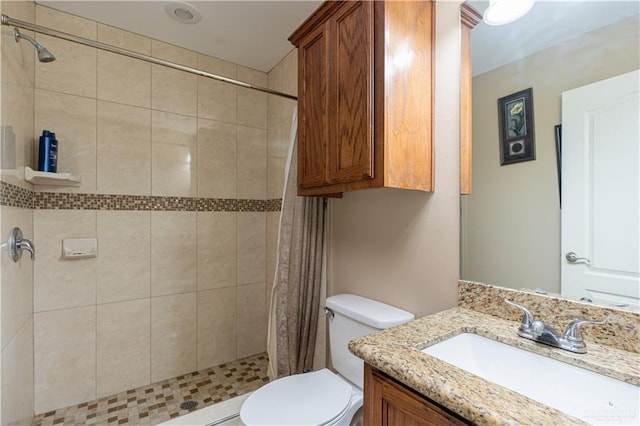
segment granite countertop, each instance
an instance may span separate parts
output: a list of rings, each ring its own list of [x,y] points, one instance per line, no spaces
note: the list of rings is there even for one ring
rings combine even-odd
[[[469,309],[457,307],[412,321],[406,324],[356,339],[350,342],[349,350],[372,366],[405,384],[425,396],[478,425],[530,424],[587,424],[581,420],[481,378],[421,352],[424,348],[460,333],[469,332],[496,340],[578,366],[636,385],[640,385],[640,354],[587,341],[588,354],[576,354],[521,338],[517,334],[519,323]]]

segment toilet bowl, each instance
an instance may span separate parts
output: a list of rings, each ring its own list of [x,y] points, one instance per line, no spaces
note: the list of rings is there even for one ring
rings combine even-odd
[[[323,369],[315,372],[289,376],[274,381],[264,386],[250,396],[242,406],[240,415],[242,422],[246,425],[323,425],[348,426],[355,413],[362,405],[362,391],[349,383],[343,378],[327,369]]]
[[[326,310],[329,317],[329,333],[331,361],[338,374],[326,368],[318,371],[284,377],[271,382],[257,390],[244,402],[240,412],[240,421],[247,426],[269,425],[276,426],[350,426],[363,403],[363,362],[348,351],[348,342],[353,339],[415,319],[413,314],[382,303],[351,294],[343,294],[326,298]]]

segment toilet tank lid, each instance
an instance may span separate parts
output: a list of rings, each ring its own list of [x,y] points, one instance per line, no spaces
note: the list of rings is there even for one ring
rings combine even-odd
[[[326,307],[336,312],[378,329],[386,329],[415,319],[415,316],[411,313],[381,302],[376,301],[360,296],[352,294],[340,294],[331,296],[326,299]]]

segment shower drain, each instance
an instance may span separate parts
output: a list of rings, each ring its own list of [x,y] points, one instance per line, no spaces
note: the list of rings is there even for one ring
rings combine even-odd
[[[197,401],[189,400],[190,401],[186,401],[181,404],[180,405],[180,409],[185,410],[190,410],[195,408],[198,406],[198,402]]]

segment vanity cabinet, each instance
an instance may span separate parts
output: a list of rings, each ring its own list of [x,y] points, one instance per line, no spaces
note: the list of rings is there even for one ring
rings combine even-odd
[[[382,372],[365,363],[364,376],[364,397],[363,406],[364,424],[370,426],[418,426],[465,425],[473,424],[423,396]]]
[[[298,49],[298,194],[319,196],[372,187],[388,187],[428,191],[433,191],[433,104],[434,10],[432,1],[327,1],[288,38]]]

